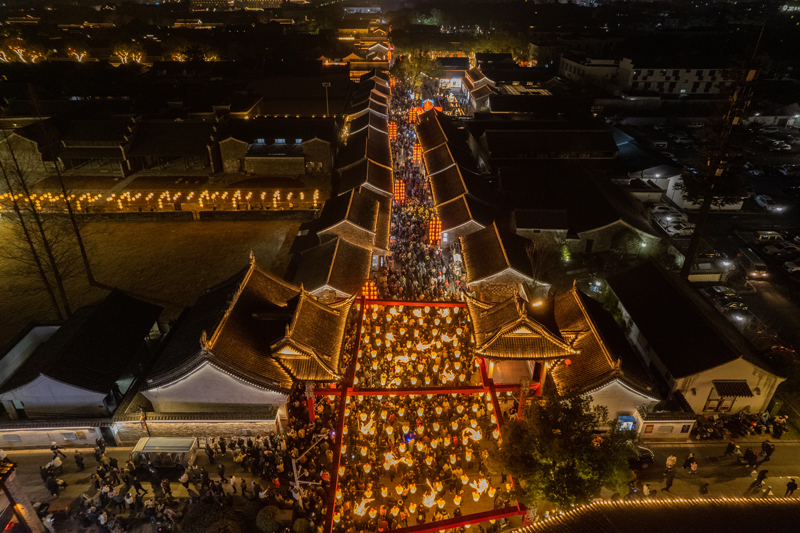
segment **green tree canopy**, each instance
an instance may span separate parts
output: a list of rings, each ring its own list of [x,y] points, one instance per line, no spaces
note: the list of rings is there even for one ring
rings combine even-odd
[[[274,506],[267,506],[260,510],[256,518],[256,525],[259,530],[264,533],[272,533],[276,532],[280,529],[280,525],[277,520],[278,508]]]
[[[441,65],[435,58],[431,58],[426,52],[414,52],[403,55],[394,65],[391,70],[392,74],[398,77],[404,78],[414,87],[420,80],[420,75],[424,74],[431,78],[437,78],[441,76],[442,72]]]
[[[603,486],[624,493],[632,476],[628,461],[630,455],[629,440],[635,442],[636,432],[619,430],[616,421],[612,422],[610,432],[599,434],[597,428],[608,423],[606,408],[593,406],[591,397],[561,398],[553,392],[527,405],[524,421],[510,420],[503,429],[503,440],[497,452],[490,455],[490,465],[493,470],[511,474],[518,485],[522,501],[528,505],[535,506],[544,499],[563,509],[590,501]]]

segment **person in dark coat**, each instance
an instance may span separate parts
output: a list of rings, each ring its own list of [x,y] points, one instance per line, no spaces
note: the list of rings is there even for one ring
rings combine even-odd
[[[764,469],[764,470],[759,471],[757,477],[755,481],[755,483],[758,487],[762,486],[764,481],[768,476],[768,470]]]
[[[669,491],[674,481],[674,475],[671,471],[667,473],[666,478],[666,485],[664,490],[665,490]]]
[[[765,456],[764,461],[769,461],[776,448],[774,444],[770,443],[770,440],[765,440],[762,444],[761,448]]]
[[[42,479],[42,481],[46,483],[50,474],[47,467],[43,465],[40,469],[40,475]]]
[[[80,471],[84,470],[85,467],[84,463],[84,459],[82,455],[79,450],[75,450],[74,459]]]
[[[795,480],[795,479],[790,478],[789,482],[786,485],[787,488],[786,492],[784,496],[787,497],[791,497],[793,494],[795,490],[797,490],[798,486]]]
[[[50,476],[46,481],[45,485],[52,496],[57,497],[59,496],[59,487],[57,482],[54,477]]]
[[[138,496],[140,492],[140,490],[142,494],[146,494],[148,491],[142,487],[141,483],[136,475],[134,475],[132,481],[131,479],[132,484],[136,491],[136,492]]]
[[[221,481],[226,482],[229,480],[225,477],[225,466],[221,461],[217,466],[218,475],[219,475]]]

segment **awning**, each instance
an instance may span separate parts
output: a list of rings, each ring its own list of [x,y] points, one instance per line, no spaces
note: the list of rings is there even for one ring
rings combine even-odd
[[[715,380],[711,382],[720,397],[752,397],[754,396],[746,381],[744,380]]]

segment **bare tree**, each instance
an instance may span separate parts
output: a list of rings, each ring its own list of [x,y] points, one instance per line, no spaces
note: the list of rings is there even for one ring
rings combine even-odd
[[[64,282],[65,274],[72,273],[68,249],[73,244],[71,239],[65,239],[63,228],[63,218],[56,213],[48,217],[43,210],[42,198],[31,190],[36,179],[37,159],[41,156],[23,148],[25,141],[8,130],[2,129],[2,150],[0,154],[8,194],[16,198],[16,206],[22,215],[20,220],[24,220],[28,229],[26,240],[30,240],[43,260],[42,265],[55,286],[63,308],[68,317],[72,314]]]
[[[555,237],[547,233],[541,233],[534,236],[526,246],[526,252],[531,265],[531,276],[534,282],[533,291],[535,292],[540,283],[544,283],[543,280],[559,263],[559,248],[560,244]]]

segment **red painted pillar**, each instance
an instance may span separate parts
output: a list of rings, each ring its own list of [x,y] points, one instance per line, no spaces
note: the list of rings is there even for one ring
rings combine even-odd
[[[307,402],[309,422],[314,422],[315,420],[315,402],[314,397],[312,394],[307,400]]]

